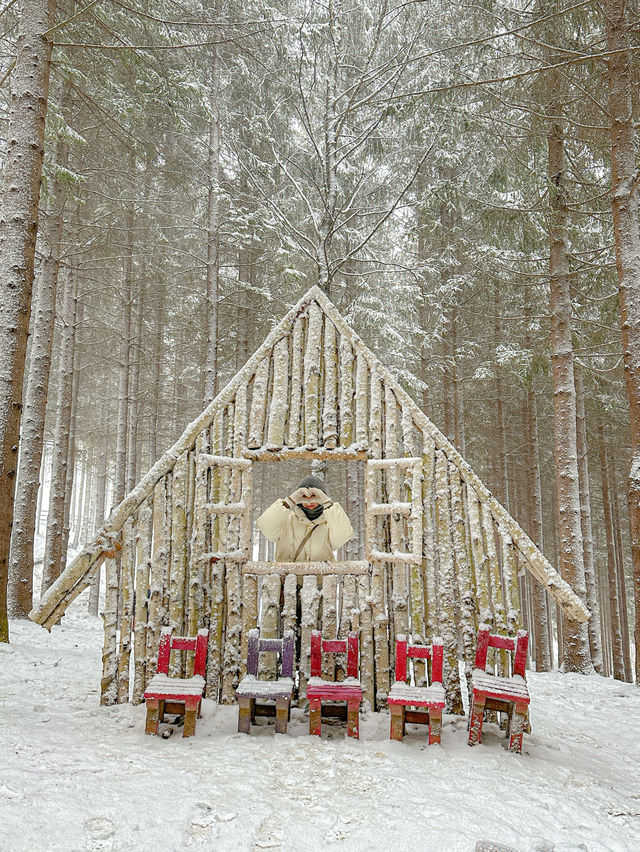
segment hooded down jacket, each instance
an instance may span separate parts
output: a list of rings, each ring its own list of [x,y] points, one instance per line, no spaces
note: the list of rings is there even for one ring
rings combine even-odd
[[[296,562],[335,561],[334,550],[338,549],[352,537],[354,532],[348,517],[339,503],[331,502],[325,504],[323,513],[315,520],[309,520],[301,508],[286,497],[276,501],[264,511],[257,521],[257,525],[268,539],[276,542],[275,560],[279,562],[292,562],[300,544],[309,530],[315,527],[297,557]]]

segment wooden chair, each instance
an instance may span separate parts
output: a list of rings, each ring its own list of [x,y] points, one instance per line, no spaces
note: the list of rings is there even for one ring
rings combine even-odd
[[[249,631],[248,642],[247,673],[236,689],[239,713],[238,718],[238,732],[249,734],[251,723],[255,721],[256,709],[256,701],[260,702],[275,701],[275,733],[286,733],[290,710],[293,688],[294,633],[290,630],[285,632],[282,639],[270,638],[261,639],[259,630],[255,628]],[[272,652],[279,653],[281,658],[281,676],[274,681],[259,679],[258,674],[259,656],[261,652]]]
[[[150,681],[144,694],[147,709],[145,734],[158,734],[159,724],[164,721],[164,713],[184,714],[183,737],[195,735],[196,719],[200,714],[202,697],[205,685],[205,673],[208,643],[208,631],[204,629],[199,630],[196,638],[172,636],[172,628],[164,627],[161,634],[156,675]],[[195,651],[193,676],[189,678],[170,678],[168,673],[171,650]]]
[[[396,639],[396,658],[395,681],[391,688],[387,701],[391,715],[390,726],[390,738],[401,741],[404,735],[406,723],[428,724],[429,744],[440,743],[441,737],[442,714],[445,704],[445,694],[442,682],[443,662],[443,644],[440,638],[434,639],[431,646],[413,645],[408,644],[406,636],[399,634]],[[431,674],[429,686],[413,686],[407,683],[407,660],[410,658],[424,659],[427,670],[427,660],[431,658]],[[409,711],[408,707],[422,708]]]
[[[490,633],[490,628],[486,625],[482,625],[478,633],[475,667],[472,677],[470,698],[471,710],[468,741],[471,746],[481,741],[484,709],[506,712],[509,716],[509,750],[521,754],[523,734],[527,721],[528,706],[530,702],[529,694],[525,678],[525,670],[528,641],[528,633],[524,630],[520,630],[515,639]],[[512,673],[510,677],[497,676],[486,671],[488,650],[491,647],[513,653]]]
[[[313,630],[311,638],[311,676],[307,685],[307,696],[310,711],[309,730],[310,734],[321,736],[322,702],[346,701],[347,711],[347,730],[348,736],[359,738],[359,710],[362,699],[362,687],[358,679],[358,633],[350,632],[346,640],[322,640],[321,631]],[[322,653],[343,653],[347,652],[347,678],[339,682],[326,681],[321,678]]]

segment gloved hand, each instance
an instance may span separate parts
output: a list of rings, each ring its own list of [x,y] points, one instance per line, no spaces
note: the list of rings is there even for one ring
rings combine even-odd
[[[323,505],[331,502],[328,497],[321,489],[313,488],[299,488],[291,494],[289,499],[296,504],[306,503],[310,503],[314,502]]]

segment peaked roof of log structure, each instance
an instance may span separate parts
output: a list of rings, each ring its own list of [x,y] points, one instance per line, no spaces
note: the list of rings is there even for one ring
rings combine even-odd
[[[364,358],[370,370],[377,374],[386,387],[390,387],[401,407],[409,410],[416,426],[432,439],[437,447],[457,469],[462,480],[474,490],[481,501],[488,504],[495,519],[505,535],[511,539],[531,574],[546,587],[570,618],[582,622],[591,617],[587,608],[502,505],[494,498],[469,465],[347,323],[332,303],[319,287],[313,286],[274,328],[244,366],[218,394],[197,419],[190,423],[175,444],[158,460],[138,484],[113,511],[97,535],[75,558],[30,613],[30,618],[49,629],[58,621],[69,604],[87,587],[104,556],[118,548],[118,536],[125,522],[152,493],[156,483],[170,471],[180,456],[194,447],[197,435],[213,423],[215,414],[231,402],[240,387],[251,380],[260,364],[271,352],[277,343],[291,335],[295,320],[314,303],[333,324],[340,335],[348,340],[356,354]]]

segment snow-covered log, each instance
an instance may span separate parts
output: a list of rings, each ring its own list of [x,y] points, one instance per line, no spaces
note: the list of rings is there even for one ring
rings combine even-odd
[[[267,400],[267,390],[270,368],[270,358],[264,358],[258,366],[253,382],[252,397],[249,420],[247,447],[256,449],[263,445],[263,433],[266,416]]]
[[[125,703],[129,701],[130,668],[132,641],[134,594],[135,548],[133,518],[128,518],[123,527],[123,545],[120,554],[120,580],[119,584],[120,602],[118,666],[117,685],[117,703]]]
[[[274,346],[273,361],[273,383],[269,411],[267,435],[267,450],[281,450],[285,440],[285,427],[287,411],[289,371],[289,357],[288,340],[284,338]]]
[[[322,413],[322,444],[329,449],[335,448],[338,441],[337,417],[338,413],[338,355],[336,330],[334,324],[329,320],[325,318],[323,343],[324,349],[323,355],[324,371],[324,387]]]
[[[318,448],[319,438],[318,430],[319,420],[320,377],[321,369],[321,344],[323,317],[319,305],[312,301],[308,309],[308,328],[306,346],[304,358],[304,444],[309,449]]]
[[[354,359],[352,347],[345,337],[341,335],[339,352],[340,380],[339,414],[340,434],[339,444],[343,447],[348,447],[353,443],[354,435],[354,414],[353,410],[354,392]]]

